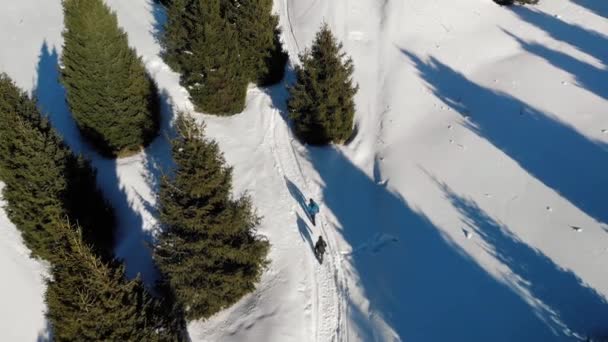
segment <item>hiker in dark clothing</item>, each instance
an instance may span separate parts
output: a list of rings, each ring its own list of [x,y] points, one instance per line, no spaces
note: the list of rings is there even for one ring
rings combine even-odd
[[[327,245],[325,241],[323,240],[322,236],[319,236],[319,238],[315,245],[314,250],[315,255],[321,264],[322,264],[323,259],[323,255],[325,252]]]

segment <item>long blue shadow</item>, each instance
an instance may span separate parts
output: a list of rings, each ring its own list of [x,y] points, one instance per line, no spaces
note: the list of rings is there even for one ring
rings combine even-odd
[[[160,185],[163,177],[172,177],[175,166],[172,154],[171,140],[175,138],[177,134],[173,126],[174,111],[173,107],[169,104],[169,95],[166,90],[162,90],[160,94],[161,104],[161,115],[160,132],[159,137],[152,142],[146,149],[145,170],[144,176],[148,185],[156,195],[160,190]],[[145,206],[147,211],[151,213],[158,219],[158,209],[156,203],[151,203],[140,196],[140,199]]]
[[[94,151],[92,147],[87,144],[81,135],[72,117],[67,104],[65,90],[61,84],[57,53],[55,49],[50,50],[45,41],[41,48],[37,70],[37,85],[34,92],[39,106],[43,114],[47,115],[51,123],[74,153],[83,155],[89,159],[97,171],[97,182],[105,197],[114,207],[118,222],[115,251],[116,257],[124,260],[128,277],[133,278],[140,274],[145,284],[152,289],[158,277],[158,273],[152,259],[148,245],[153,242],[153,237],[147,232],[143,230],[143,220],[140,214],[133,209],[126,193],[120,182],[117,172],[117,160],[104,158]]]
[[[483,87],[469,80],[463,75],[432,57],[425,61],[405,50],[401,51],[413,62],[419,73],[437,97],[465,117],[463,125],[487,140],[507,155],[538,180],[554,190],[581,210],[602,223],[608,223],[608,212],[605,205],[605,195],[608,191],[608,146],[604,143],[592,141],[570,126],[536,109],[509,95]]]
[[[538,303],[535,308],[538,313],[557,333],[575,338],[582,338],[602,336],[608,331],[608,303],[605,298],[593,289],[584,284],[581,279],[571,272],[563,269],[539,251],[527,245],[511,233],[506,226],[490,217],[473,201],[458,195],[444,183],[436,182],[446,197],[459,212],[462,216],[463,222],[475,232],[475,236],[481,238],[488,252],[509,269],[512,273],[507,281],[511,283],[514,288],[524,289],[530,295],[530,301]]]
[[[528,42],[505,30],[503,31],[517,41],[523,49],[542,58],[552,65],[571,74],[576,80],[579,86],[607,100],[608,100],[608,87],[607,83],[608,75],[608,69],[601,69],[582,61],[562,52],[548,48],[538,43]],[[604,43],[608,46],[608,40]]]
[[[338,150],[334,148],[321,149],[311,148],[309,158],[323,180],[323,204],[329,208],[336,217],[341,227],[340,233],[351,246],[365,246],[353,252],[350,258],[360,277],[361,285],[370,299],[373,310],[386,319],[402,340],[423,341],[480,341],[559,340],[562,336],[551,331],[522,298],[490,275],[446,236],[424,215],[416,211],[401,197],[373,181]],[[377,244],[377,236],[389,236],[396,242],[389,244]],[[371,340],[375,332],[369,331],[365,340]]]
[[[151,33],[156,40],[160,42],[164,33],[165,25],[167,21],[167,15],[165,6],[169,6],[170,1],[166,0],[161,1],[159,0],[148,0],[148,4],[154,19],[154,21],[152,24],[152,28]]]
[[[568,23],[557,17],[526,6],[513,6],[509,8],[521,19],[531,24],[544,31],[554,39],[571,45],[580,51],[590,55],[600,61],[606,66],[608,65],[608,35],[591,30],[578,25]],[[600,0],[595,0],[596,4],[606,1]]]
[[[566,340],[565,336],[555,333],[519,295],[490,275],[448,238],[422,214],[413,209],[403,198],[378,184],[355,165],[336,148],[311,148],[306,155],[319,173],[323,181],[321,205],[328,207],[336,217],[341,228],[339,232],[350,245],[357,247],[348,257],[360,278],[360,285],[370,301],[370,312],[364,312],[351,307],[348,315],[357,322],[355,330],[360,340],[371,341],[382,339],[421,341],[483,341]],[[266,89],[286,121],[286,92],[284,87],[277,86]],[[398,336],[390,337],[380,335],[376,326],[371,326],[368,321],[378,316],[386,320]],[[377,236],[390,236],[393,243],[377,243]],[[290,189],[296,202],[301,202],[301,191]]]
[[[580,6],[585,8],[599,16],[606,18],[608,18],[608,2],[603,0],[570,0]]]

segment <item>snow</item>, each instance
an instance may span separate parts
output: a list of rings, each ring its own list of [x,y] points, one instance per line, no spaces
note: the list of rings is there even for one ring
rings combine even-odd
[[[46,267],[41,263],[29,258],[29,251],[24,245],[18,231],[2,211],[0,215],[0,269],[5,275],[0,283],[0,288],[2,304],[0,308],[0,333],[2,340],[11,341],[31,341],[35,340],[44,341],[47,334],[46,320],[44,316],[45,310],[44,297],[44,276],[46,276]],[[0,206],[4,207],[5,203],[0,200]],[[0,185],[0,190],[4,186]]]
[[[608,104],[608,7],[598,0],[544,0],[538,7],[499,7],[489,0],[434,1],[412,0],[276,0],[275,5],[292,60],[309,45],[322,22],[327,22],[354,60],[359,91],[356,98],[358,136],[346,147],[315,148],[301,145],[293,137],[285,120],[285,84],[265,89],[249,88],[246,111],[230,118],[193,114],[207,126],[207,135],[218,141],[234,171],[235,195],[248,191],[263,219],[258,231],[271,241],[270,264],[255,292],[206,321],[190,322],[189,331],[192,341],[458,341],[571,340],[606,332],[608,312],[607,242],[608,220],[604,195],[608,190],[608,139],[606,135]],[[125,260],[130,277],[140,273],[149,285],[157,278],[146,243],[153,242],[158,227],[154,207],[158,176],[172,168],[167,141],[174,111],[193,109],[175,74],[159,58],[158,36],[165,13],[147,0],[107,0],[159,87],[164,101],[163,135],[141,154],[115,162],[98,157],[82,140],[69,116],[56,68],[61,50],[62,13],[59,3],[23,0],[4,7],[0,17],[0,65],[21,87],[38,94],[40,105],[74,149],[91,157],[99,171],[99,183],[119,214],[119,239],[115,252]],[[29,259],[13,225],[0,214],[0,264],[4,277],[0,299],[0,333],[3,340],[30,341],[45,333],[42,275],[45,267]],[[322,205],[316,227],[310,223],[303,209],[309,196]],[[329,243],[323,265],[315,260],[312,247],[320,234]]]

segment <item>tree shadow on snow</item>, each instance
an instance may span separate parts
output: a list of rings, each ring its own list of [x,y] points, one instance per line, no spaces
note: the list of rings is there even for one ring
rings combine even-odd
[[[152,24],[152,28],[151,32],[150,32],[157,42],[161,42],[164,31],[165,25],[167,21],[167,14],[165,6],[161,4],[159,0],[148,0],[148,5],[155,21]]]
[[[148,245],[153,242],[153,236],[143,229],[143,218],[133,206],[133,202],[128,197],[117,172],[119,164],[127,165],[135,162],[132,157],[120,160],[107,159],[98,154],[91,146],[85,143],[67,106],[65,90],[59,80],[58,54],[55,49],[50,50],[46,42],[42,46],[37,69],[37,84],[34,92],[39,107],[45,116],[47,115],[51,123],[74,153],[83,155],[90,160],[97,171],[97,183],[103,194],[114,208],[118,223],[115,239],[116,240],[115,253],[117,258],[124,260],[128,277],[133,278],[140,274],[143,281],[149,288],[153,288],[158,276]]]
[[[52,327],[49,321],[47,319],[45,322],[45,326],[42,330],[38,332],[38,335],[36,339],[36,342],[50,342],[54,340],[53,337]]]
[[[593,289],[584,284],[581,279],[571,272],[560,267],[539,251],[529,246],[518,238],[503,224],[496,221],[487,214],[472,200],[461,197],[445,184],[434,179],[446,197],[459,212],[462,216],[462,222],[473,231],[475,238],[479,237],[483,246],[490,255],[509,269],[510,273],[505,275],[505,281],[515,292],[519,292],[527,300],[537,313],[554,331],[558,335],[568,336],[572,333],[573,337],[584,338],[588,336],[600,336],[608,331],[608,303],[605,298]]]
[[[424,215],[413,208],[401,197],[378,184],[349,160],[338,148],[310,148],[308,158],[320,175],[323,183],[323,204],[333,212],[340,227],[339,233],[352,246],[360,246],[347,256],[360,277],[361,286],[369,299],[373,312],[372,317],[377,314],[384,318],[402,340],[423,341],[485,341],[548,340],[556,337],[522,298],[489,274],[483,269]],[[380,340],[385,339],[370,327],[371,331],[366,331],[363,340]],[[370,316],[368,312],[355,312],[352,317],[363,319]],[[368,325],[362,322],[361,327]]]
[[[161,116],[160,135],[146,148],[145,155],[145,170],[144,177],[148,185],[154,194],[159,194],[161,181],[164,176],[171,177],[174,169],[175,165],[172,155],[171,140],[175,138],[177,134],[173,128],[174,111],[173,107],[169,102],[170,96],[166,90],[162,90],[160,94],[161,102]],[[141,198],[142,203],[146,206],[147,211],[154,214],[154,217],[158,219],[158,215],[156,203],[151,203]]]
[[[608,77],[608,70],[598,68],[592,65],[579,60],[565,53],[549,48],[537,43],[532,42],[528,42],[505,30],[503,30],[506,34],[510,36],[518,42],[522,48],[532,54],[542,58],[552,65],[571,74],[575,79],[579,86],[607,100],[608,100],[608,88],[606,80]],[[605,45],[608,45],[608,41],[606,41]]]
[[[370,301],[370,312],[354,310],[354,305],[349,312],[351,319],[362,322],[348,331],[364,341],[385,340],[439,341],[501,341],[566,339],[563,335],[550,329],[547,325],[521,296],[489,274],[447,237],[423,214],[412,208],[403,198],[377,183],[355,165],[336,147],[309,147],[301,157],[309,160],[322,178],[322,204],[332,211],[339,227],[338,232],[350,246],[360,246],[347,256],[360,277],[359,284]],[[283,119],[287,120],[285,100],[287,93],[284,87],[277,86],[266,89],[275,106],[282,112]],[[383,335],[377,327],[366,322],[378,316],[386,320],[398,336]],[[299,202],[301,191],[296,191],[287,183],[295,200]],[[334,250],[335,255],[341,254]]]
[[[608,175],[605,171],[608,166],[607,144],[601,142],[593,141],[581,134],[574,128],[507,94],[482,87],[433,57],[425,61],[413,54],[402,49],[403,54],[410,59],[435,96],[456,110],[463,118],[462,125],[488,141],[507,155],[538,180],[554,190],[581,210],[602,223],[608,223],[608,212],[605,207],[605,195],[608,191]]]
[[[508,8],[522,20],[531,24],[543,31],[556,40],[570,45],[602,62],[604,66],[608,66],[608,36],[604,34],[583,27],[576,24],[567,23],[560,18],[526,6],[513,6]],[[598,4],[605,1],[594,1]]]
[[[599,16],[606,18],[608,18],[608,2],[599,0],[570,0],[580,6],[585,8]]]

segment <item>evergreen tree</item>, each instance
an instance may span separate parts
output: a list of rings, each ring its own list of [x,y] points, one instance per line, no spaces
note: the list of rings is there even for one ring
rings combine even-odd
[[[265,265],[269,244],[257,236],[254,229],[259,220],[254,213],[249,197],[242,197],[236,200],[231,198],[231,187],[232,169],[227,167],[216,143],[205,139],[201,128],[192,120],[180,115],[176,123],[178,136],[172,143],[172,151],[176,165],[175,176],[170,180],[167,176],[162,179],[159,200],[160,219],[165,229],[160,236],[154,255],[165,281],[174,291],[176,298],[182,304],[187,319],[197,319],[209,316],[235,302],[249,292],[253,291]]]
[[[129,47],[126,33],[118,27],[116,15],[100,0],[63,0],[65,21],[63,63],[63,81],[66,87],[68,103],[81,132],[91,141],[102,154],[115,157],[125,156],[137,152],[157,135],[159,127],[159,115],[160,105],[156,86],[147,73],[142,62],[133,49]]]
[[[277,16],[272,15],[272,0],[224,0],[224,15],[230,23],[234,23],[238,33],[238,39],[241,50],[243,68],[248,80],[255,82],[261,85],[268,85],[279,82],[283,77],[286,62],[288,57],[282,48],[280,41]]]
[[[248,80],[243,67],[237,33],[233,26],[220,16],[220,0],[206,0],[202,10],[202,16],[203,30],[201,35],[192,38],[192,51],[191,66],[186,67],[183,77],[183,84],[189,89],[191,98],[197,109],[205,112],[223,115],[229,115],[238,113],[244,110]]]
[[[283,48],[280,38],[281,30],[277,28],[274,31],[273,46],[269,55],[267,55],[264,62],[266,67],[265,72],[261,74],[257,81],[258,85],[263,86],[267,86],[275,84],[279,82],[284,78],[286,65],[289,58],[288,53]],[[278,18],[274,17],[277,22],[278,25]]]
[[[171,320],[160,315],[161,304],[148,294],[139,279],[125,280],[124,266],[115,261],[107,264],[98,258],[82,240],[78,231],[65,224],[59,224],[56,229],[59,234],[57,256],[51,268],[51,278],[47,282],[46,302],[48,307],[47,316],[53,327],[53,333],[55,341],[167,341],[178,340],[178,332],[171,324]]]
[[[182,0],[174,0],[169,4],[167,12],[167,21],[162,39],[163,51],[163,58],[170,67],[179,72],[184,71],[184,66],[189,65],[189,58],[192,54],[192,50],[190,42],[191,38],[202,34],[202,25],[199,21],[202,16],[200,1]]]
[[[168,19],[163,40],[164,58],[171,67],[182,73],[181,84],[188,89],[191,99],[197,110],[220,115],[230,115],[240,112],[244,109],[248,79],[242,64],[242,59],[236,31],[233,24],[226,21],[221,15],[220,0],[177,0],[172,2],[168,12]]]
[[[352,76],[354,69],[352,59],[348,58],[341,52],[342,44],[337,42],[326,23],[317,34],[311,50],[307,50],[300,56],[301,66],[296,67],[297,82],[290,88],[290,98],[288,102],[289,115],[293,122],[296,135],[307,144],[322,145],[332,142],[343,143],[353,134],[353,119],[355,110],[354,97],[358,88],[352,84]]]
[[[54,217],[69,217],[72,221],[81,223],[86,241],[95,246],[95,251],[104,256],[110,256],[113,243],[113,229],[107,229],[114,226],[114,218],[112,210],[102,196],[96,185],[96,174],[88,162],[73,155],[44,117],[39,112],[34,102],[24,93],[5,75],[0,75],[0,156],[0,178],[5,184],[3,191],[4,198],[7,202],[6,210],[9,218],[21,232],[25,242],[35,256],[51,260],[54,256],[56,233],[53,229]],[[104,229],[97,229],[101,224]]]

